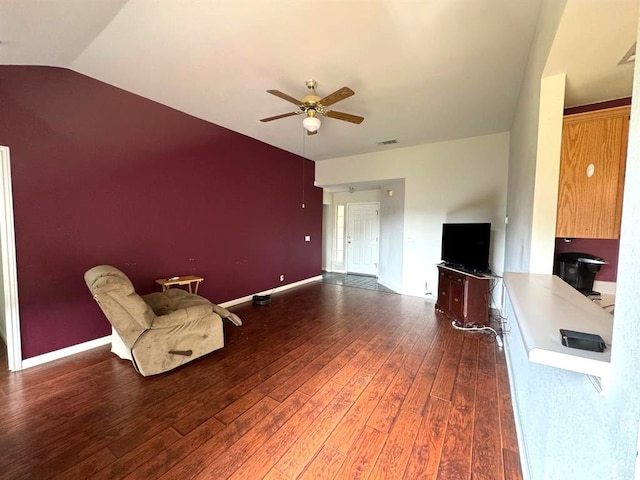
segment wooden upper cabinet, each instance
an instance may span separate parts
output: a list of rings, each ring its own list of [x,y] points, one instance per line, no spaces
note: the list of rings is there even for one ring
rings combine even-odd
[[[630,106],[625,106],[602,110],[565,116],[563,125],[556,236],[568,238],[595,238],[610,239],[619,238],[625,168],[626,162]]]

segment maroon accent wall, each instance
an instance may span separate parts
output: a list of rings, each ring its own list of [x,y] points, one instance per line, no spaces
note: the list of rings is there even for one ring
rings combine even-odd
[[[569,115],[599,110],[618,107],[624,106],[631,105],[632,99],[631,97],[625,97],[623,98],[615,99],[597,103],[565,108],[563,114],[565,115]]]
[[[23,358],[28,358],[110,334],[110,326],[92,299],[82,277],[85,271],[96,264],[111,264],[125,271],[141,294],[159,290],[153,279],[169,276],[196,274],[206,277],[198,293],[218,303],[280,286],[279,275],[284,273],[287,284],[321,274],[322,191],[314,186],[314,162],[66,69],[46,67],[0,66],[0,144],[10,146]],[[304,235],[311,235],[312,242],[304,242]]]
[[[555,254],[570,252],[576,252],[592,254],[602,258],[608,263],[602,267],[596,275],[596,280],[603,281],[615,282],[617,277],[618,252],[619,248],[619,240],[615,239],[572,239],[571,242],[566,242],[561,238],[556,238],[555,249]]]

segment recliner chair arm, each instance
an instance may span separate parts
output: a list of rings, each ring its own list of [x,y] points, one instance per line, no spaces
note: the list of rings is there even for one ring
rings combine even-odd
[[[205,316],[214,314],[211,305],[196,305],[185,308],[176,310],[170,313],[156,317],[152,322],[151,329],[161,328],[165,328],[182,325],[191,321],[199,319]]]

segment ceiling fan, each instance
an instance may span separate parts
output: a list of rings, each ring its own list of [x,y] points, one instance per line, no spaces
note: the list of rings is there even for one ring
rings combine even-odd
[[[363,117],[336,111],[326,108],[355,94],[355,92],[348,87],[343,87],[323,98],[316,95],[317,80],[307,80],[306,85],[311,93],[299,100],[278,90],[267,90],[267,92],[292,103],[298,106],[300,110],[262,119],[261,122],[267,122],[304,113],[305,117],[303,121],[303,125],[308,135],[312,135],[316,134],[321,124],[318,114],[328,117],[353,123],[360,124],[364,119]]]

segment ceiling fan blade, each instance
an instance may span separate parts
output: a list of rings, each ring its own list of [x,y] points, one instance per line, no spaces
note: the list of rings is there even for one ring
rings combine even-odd
[[[332,111],[330,110],[325,113],[325,116],[357,124],[361,124],[364,119],[364,117],[354,115],[336,111]]]
[[[340,89],[321,99],[318,103],[326,107],[351,96],[354,95],[355,92],[348,87],[345,86]]]
[[[307,135],[315,135],[319,132],[317,130],[315,131],[307,131]]]
[[[267,92],[280,98],[290,102],[298,106],[302,105],[304,103],[299,100],[295,98],[277,90],[267,90]]]
[[[279,119],[297,115],[303,112],[290,112],[292,113],[288,113],[275,116],[266,118],[259,120],[262,122],[267,122]]]

